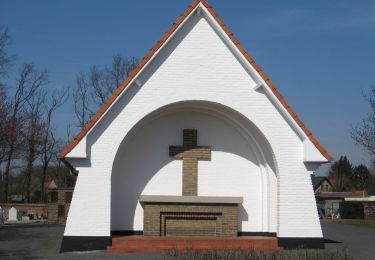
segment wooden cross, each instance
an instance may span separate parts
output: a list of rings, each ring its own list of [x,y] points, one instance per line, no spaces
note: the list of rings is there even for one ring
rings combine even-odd
[[[197,146],[197,130],[191,129],[183,129],[183,146],[169,146],[169,155],[174,158],[183,160],[183,173],[182,196],[197,196],[197,184],[198,164],[198,160],[203,160],[201,159],[210,160],[211,158],[211,148],[206,146]]]

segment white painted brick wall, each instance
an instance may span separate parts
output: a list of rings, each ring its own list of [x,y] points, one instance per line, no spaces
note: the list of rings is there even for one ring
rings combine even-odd
[[[309,173],[303,163],[303,144],[301,139],[262,91],[254,91],[255,82],[205,19],[193,16],[157,56],[139,77],[143,85],[140,89],[137,85],[130,86],[126,92],[87,137],[88,159],[74,160],[74,164],[81,165],[80,172],[69,215],[65,235],[97,236],[108,235],[110,231],[110,213],[111,171],[115,156],[122,141],[135,124],[147,115],[166,105],[187,100],[197,100],[215,102],[231,108],[241,114],[253,123],[260,130],[271,145],[278,166],[278,180],[277,217],[275,207],[269,210],[275,224],[270,224],[270,230],[275,229],[280,237],[322,237],[322,235],[313,194]],[[234,167],[228,164],[228,171]],[[277,184],[272,179],[269,183]]]

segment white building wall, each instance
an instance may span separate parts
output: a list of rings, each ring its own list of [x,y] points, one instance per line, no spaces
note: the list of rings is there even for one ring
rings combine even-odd
[[[88,167],[78,167],[79,173],[76,183],[71,204],[69,210],[64,236],[109,236],[111,231],[107,228],[110,226],[110,202],[110,184],[110,171],[108,172],[92,171],[92,169]]]
[[[253,88],[256,84],[238,60],[228,48],[204,17],[193,16],[148,66],[138,79],[144,84],[140,88],[136,85],[129,86],[124,94],[87,137],[87,149],[88,158],[79,163],[87,166],[79,169],[78,185],[73,198],[73,204],[81,204],[71,207],[65,235],[79,235],[92,236],[108,235],[110,228],[106,212],[110,212],[110,202],[94,207],[86,202],[109,194],[111,189],[110,178],[113,162],[121,142],[136,123],[151,112],[169,104],[186,100],[199,100],[219,103],[238,111],[257,126],[271,145],[277,163],[278,175],[278,202],[277,227],[278,237],[322,237],[309,174],[303,162],[303,141],[262,90],[255,91]],[[81,222],[81,211],[85,211],[90,217]],[[92,229],[93,225],[102,227]],[[87,182],[93,185],[82,184]]]

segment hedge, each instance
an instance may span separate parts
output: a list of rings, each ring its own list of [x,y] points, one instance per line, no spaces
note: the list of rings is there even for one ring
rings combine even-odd
[[[346,201],[344,201],[340,203],[339,211],[340,213],[340,218],[345,219],[364,219],[364,210],[362,202]]]

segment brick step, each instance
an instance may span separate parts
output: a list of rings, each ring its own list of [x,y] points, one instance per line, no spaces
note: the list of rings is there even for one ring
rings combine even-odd
[[[201,248],[211,247],[224,248],[228,247],[231,248],[234,246],[245,249],[253,248],[257,247],[265,247],[270,248],[277,247],[277,242],[266,242],[262,241],[246,242],[242,242],[240,243],[236,241],[225,243],[220,243],[208,241],[201,241],[189,242],[191,241],[177,243],[175,242],[168,243],[156,242],[152,242],[131,242],[117,243],[112,245],[112,247],[134,247],[138,246],[143,247],[161,247],[159,248],[166,247],[186,248],[192,246],[196,248]]]
[[[225,242],[232,241],[277,241],[277,237],[255,236],[250,236],[228,237],[214,237],[206,236],[208,237],[200,236],[179,236],[175,237],[169,236],[152,236],[132,235],[128,236],[124,235],[126,236],[114,236],[112,237],[112,241],[113,243],[125,241],[164,241],[162,242],[171,241],[208,241],[206,240],[213,241],[227,241]]]
[[[177,250],[184,250],[188,249],[201,250],[230,249],[241,249],[278,250],[278,245],[277,238],[265,237],[238,237],[228,238],[206,237],[155,237],[133,236],[127,236],[125,237],[114,237],[112,240],[112,246],[107,248],[107,252],[118,253],[151,252],[163,252],[174,249]]]
[[[230,246],[224,247],[212,246],[208,246],[202,247],[204,246],[196,247],[195,246],[181,247],[182,248],[176,247],[167,246],[163,247],[139,246],[116,247],[109,247],[107,248],[107,252],[112,253],[150,253],[165,252],[171,250],[182,250],[180,251],[187,250],[227,250],[231,249],[240,250],[250,250],[254,249],[259,250],[279,250],[279,248],[274,246],[256,246],[252,245],[252,246],[243,247],[235,246],[230,247]]]

